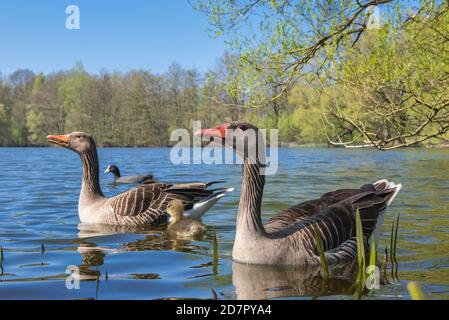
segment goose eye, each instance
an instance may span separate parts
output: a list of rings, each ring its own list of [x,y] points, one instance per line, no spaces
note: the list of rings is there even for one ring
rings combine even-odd
[[[247,130],[247,126],[244,124],[240,124],[237,126],[240,130],[245,131]]]

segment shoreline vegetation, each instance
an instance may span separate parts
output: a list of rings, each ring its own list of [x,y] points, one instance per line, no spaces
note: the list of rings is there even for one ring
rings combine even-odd
[[[99,74],[88,74],[81,63],[77,62],[73,69],[44,75],[25,69],[18,70],[7,77],[0,76],[0,147],[47,147],[45,137],[49,132],[68,133],[75,131],[83,131],[94,135],[100,147],[123,148],[172,147],[177,142],[169,143],[170,133],[175,128],[190,128],[193,121],[202,121],[202,126],[209,127],[226,121],[245,120],[267,129],[277,128],[279,132],[279,146],[290,148],[305,147],[374,149],[376,145],[334,143],[328,135],[329,128],[336,128],[334,123],[326,124],[323,120],[321,98],[328,102],[325,93],[316,93],[299,84],[290,89],[288,98],[262,108],[253,108],[217,100],[217,95],[224,99],[233,99],[228,87],[231,74],[237,62],[236,56],[225,53],[215,68],[202,75],[196,69],[183,69],[178,63],[173,63],[165,74],[154,74],[145,70],[137,70],[124,73],[110,73],[105,71]],[[445,132],[427,140],[405,146],[417,148],[449,148],[449,135]],[[357,140],[358,132],[340,122],[340,126],[346,131],[344,140]],[[386,136],[391,136],[381,118],[377,124]],[[421,135],[434,135],[435,126],[429,125]],[[443,119],[438,123],[449,122],[449,114],[446,120],[443,113]]]
[[[94,136],[99,146],[166,146],[170,140],[170,133],[177,128],[192,128],[193,121],[201,121],[202,127],[211,127],[217,124],[235,120],[245,121],[264,129],[278,128],[279,141],[290,146],[315,144],[349,148],[373,147],[383,151],[412,146],[445,147],[449,145],[449,24],[449,1],[418,1],[373,0],[368,2],[347,1],[335,6],[326,1],[306,5],[300,2],[256,1],[249,11],[245,4],[226,1],[196,0],[196,9],[208,16],[211,31],[226,39],[230,47],[209,71],[202,72],[194,68],[185,68],[175,62],[162,73],[154,73],[148,70],[86,72],[81,62],[76,62],[73,68],[46,74],[20,69],[8,75],[0,75],[0,146],[38,146],[44,144],[49,133],[87,132]],[[250,32],[248,23],[266,14],[267,18],[255,32]],[[255,35],[260,35],[260,41],[252,41]]]
[[[336,148],[352,150],[357,149],[377,149],[373,146],[365,147],[346,148],[342,146],[335,146],[331,144],[317,143],[313,143],[299,144],[295,142],[282,142],[279,144],[279,148]],[[149,145],[129,146],[107,145],[99,145],[98,148],[112,148],[123,149],[130,148],[128,149],[137,148],[171,148],[175,145],[167,144],[165,145]],[[449,148],[449,144],[425,144],[419,145],[410,146],[403,149],[406,149],[410,148],[415,149],[444,149]],[[0,146],[0,148],[57,148],[51,145],[47,145],[41,144],[43,145],[12,146]],[[204,147],[205,143],[201,146]]]

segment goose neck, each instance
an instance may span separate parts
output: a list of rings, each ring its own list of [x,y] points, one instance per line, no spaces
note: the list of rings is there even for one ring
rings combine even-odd
[[[103,197],[103,194],[101,190],[99,179],[99,165],[97,153],[96,149],[82,154],[80,156],[83,166],[83,171],[82,186],[81,195],[88,196],[99,196]]]
[[[261,172],[261,165],[259,162],[250,164],[248,160],[245,160],[243,166],[243,177],[240,201],[237,219],[237,233],[240,233],[252,235],[258,234],[259,235],[265,235],[266,233],[261,220],[261,206],[265,181],[265,176]]]

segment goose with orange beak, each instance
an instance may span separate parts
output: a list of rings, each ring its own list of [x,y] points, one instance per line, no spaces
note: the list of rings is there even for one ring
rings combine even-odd
[[[218,141],[223,144],[224,144],[227,131],[230,125],[229,123],[224,123],[226,124],[219,125],[215,127],[211,128],[207,128],[198,130],[195,134],[196,135],[200,135],[201,137],[205,137],[210,139],[212,141],[218,142]]]
[[[234,261],[250,264],[319,266],[321,262],[315,235],[316,231],[322,240],[326,259],[328,264],[350,263],[357,258],[356,223],[356,212],[359,211],[363,228],[365,242],[372,236],[378,239],[386,208],[390,205],[401,189],[401,185],[383,179],[373,183],[368,183],[357,189],[343,189],[325,193],[321,198],[298,204],[277,214],[263,224],[261,217],[261,208],[265,179],[262,168],[264,167],[264,153],[254,152],[256,150],[264,149],[263,140],[258,128],[248,123],[237,121],[201,130],[197,134],[233,149],[243,160],[243,175],[237,221],[235,240],[232,253]]]
[[[48,135],[47,138],[48,142],[67,148],[69,143],[70,137],[70,135]]]
[[[188,216],[193,219],[198,219],[222,197],[233,189],[218,188],[211,191],[208,187],[218,182],[203,183],[199,182],[178,184],[156,183],[142,185],[110,198],[105,197],[101,190],[99,176],[99,165],[96,144],[92,136],[83,132],[75,132],[65,135],[47,135],[48,142],[71,150],[79,154],[83,167],[82,183],[78,206],[78,211],[81,222],[131,226],[138,226],[165,221],[167,217],[166,209],[169,202],[176,199],[182,202]]]

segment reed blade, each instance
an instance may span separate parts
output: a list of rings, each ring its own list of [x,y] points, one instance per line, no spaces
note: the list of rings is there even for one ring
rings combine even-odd
[[[397,254],[397,243],[399,224],[399,219],[400,215],[398,214],[396,221],[395,235],[394,238],[394,253],[393,255],[395,263],[395,267],[394,274],[397,281],[399,281],[398,274],[398,265]]]
[[[3,263],[4,257],[3,248],[4,247],[0,246],[0,275],[3,275],[4,274]]]
[[[357,247],[358,251],[357,254],[358,260],[358,264],[360,265],[365,262],[364,238],[359,208],[357,209],[356,214],[356,229]]]
[[[313,228],[315,239],[317,245],[317,249],[320,257],[320,261],[325,278],[329,278],[329,272],[328,268],[327,263],[324,252],[324,246],[321,238],[318,232],[315,228]]]
[[[365,252],[364,239],[360,213],[359,209],[357,207],[356,216],[356,229],[357,251],[357,260],[358,264],[357,279],[357,287],[358,297],[360,298],[363,291],[366,279],[365,268],[366,267]]]
[[[371,237],[371,242],[370,253],[368,269],[367,268],[368,279],[370,279],[370,281],[374,281],[374,283],[370,283],[375,285],[371,288],[376,288],[377,283],[375,283],[379,280],[376,278],[376,272],[377,254],[376,247],[377,249],[376,243],[374,237]],[[371,292],[374,290],[372,289],[369,291]]]
[[[391,276],[393,280],[395,280],[394,269],[394,260],[393,256],[394,252],[394,236],[395,224],[395,220],[393,220],[390,237],[390,254],[391,272]]]
[[[98,271],[98,267],[97,265],[96,272],[96,283],[95,296],[95,300],[98,300],[98,295],[99,291],[100,281],[101,272]]]
[[[412,300],[426,300],[426,298],[420,286],[417,282],[409,282],[407,286],[409,292],[412,298]]]
[[[212,289],[211,287],[211,290],[213,297],[212,299],[214,300],[218,300],[218,295],[213,287]]]
[[[218,263],[219,255],[218,250],[219,252],[218,245],[217,236],[218,235],[214,234],[213,241],[213,250],[212,254],[213,258],[213,274],[218,274]]]
[[[372,237],[371,246],[370,257],[370,261],[369,265],[375,266],[376,264],[376,248],[376,244],[374,238],[375,237]]]
[[[388,275],[388,262],[389,262],[388,258],[388,254],[389,254],[387,246],[385,246],[384,251],[384,259],[382,262],[382,268],[381,270],[384,277],[384,281],[389,284]]]

